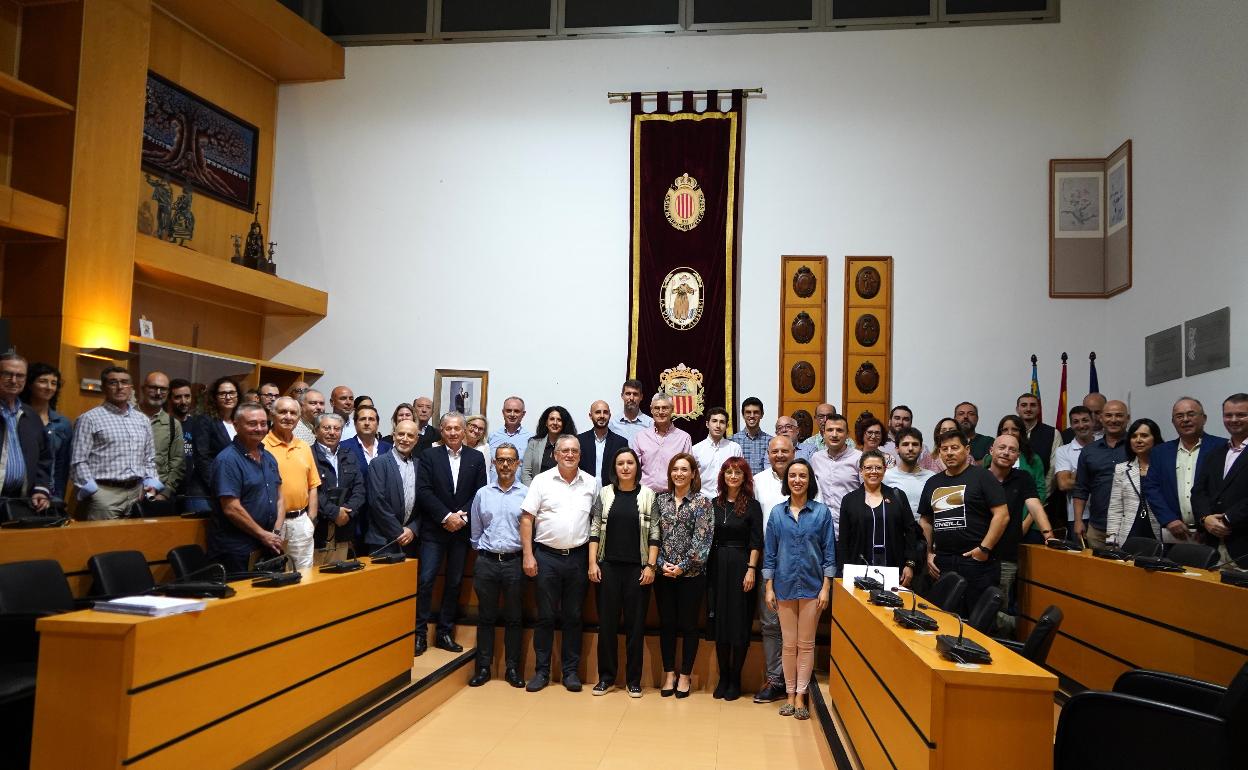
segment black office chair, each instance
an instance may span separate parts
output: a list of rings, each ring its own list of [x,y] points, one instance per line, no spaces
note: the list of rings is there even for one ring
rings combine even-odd
[[[1220,717],[1169,704],[1120,693],[1085,691],[1072,696],[1061,710],[1054,745],[1054,770],[1172,770],[1176,768],[1201,768],[1205,770],[1231,770],[1233,754],[1230,731],[1225,720]],[[1104,741],[1107,735],[1123,737],[1108,744]],[[1235,757],[1241,767],[1243,757]]]
[[[993,586],[988,588],[983,592],[968,616],[967,624],[979,631],[986,634],[991,632],[996,623],[996,617],[1004,602],[1004,593],[997,587]]]
[[[1219,562],[1217,549],[1198,543],[1175,543],[1165,556],[1173,561],[1184,566],[1205,569],[1210,569]]]
[[[1241,742],[1248,740],[1248,661],[1239,670],[1226,687],[1185,676],[1159,671],[1139,669],[1125,672],[1118,677],[1112,690],[1116,693],[1145,698],[1220,717],[1227,720],[1234,736],[1241,736]],[[1246,743],[1240,746],[1240,752],[1248,747]]]
[[[111,598],[146,593],[156,585],[144,555],[140,551],[114,551],[94,555],[88,561],[88,566],[93,577],[93,584],[88,595],[96,598]]]
[[[1056,605],[1051,605],[1044,610],[1027,639],[1021,642],[1007,639],[994,639],[999,643],[1021,655],[1036,664],[1043,667],[1063,619],[1063,612]]]
[[[197,544],[189,544],[176,547],[168,551],[167,558],[172,568],[176,579],[184,579],[191,576],[208,578],[212,576],[210,569],[213,563],[208,558],[204,549]]]
[[[1121,546],[1122,550],[1135,556],[1160,556],[1162,551],[1162,546],[1160,542],[1152,538],[1140,537],[1128,537]]]
[[[926,599],[942,609],[953,612],[958,611],[967,587],[967,580],[957,573],[946,572],[936,581],[928,591]]]
[[[38,652],[38,636],[35,625],[39,617],[73,610],[76,606],[71,590],[58,562],[51,560],[35,560],[0,564],[0,689],[0,745],[4,745],[13,767],[28,767],[32,732]]]

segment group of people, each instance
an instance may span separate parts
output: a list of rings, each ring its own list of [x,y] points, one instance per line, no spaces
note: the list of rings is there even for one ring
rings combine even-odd
[[[1178,438],[1166,442],[1156,421],[1130,418],[1125,403],[1093,393],[1069,411],[1070,431],[1064,434],[1041,422],[1039,397],[1024,393],[990,436],[977,433],[978,409],[965,401],[936,423],[930,450],[906,406],[851,421],[827,403],[815,409],[816,432],[800,441],[797,419],[781,414],[771,435],[762,429],[763,403],[755,397],[742,402],[742,429],[728,436],[729,412],[717,406],[704,414],[707,438],[697,443],[673,422],[672,399],[656,393],[643,413],[643,383],[624,382],[618,417],[604,399],[589,405],[589,429],[578,433],[566,407],[548,406],[532,431],[524,427],[525,402],[514,395],[503,402],[501,427],[490,433],[486,416],[450,412],[434,420],[432,400],[422,396],[393,409],[388,437],[372,400],[340,385],[328,397],[299,381],[283,394],[275,383],[244,391],[229,377],[211,383],[197,412],[193,384],[151,371],[136,396],[130,372],[114,365],[101,374],[105,402],[70,422],[55,410],[60,373],[11,353],[0,357],[1,493],[42,511],[72,488],[81,518],[110,519],[157,500],[210,515],[209,554],[230,572],[247,571],[258,558],[285,553],[297,569],[359,553],[406,552],[420,558],[415,653],[426,652],[431,623],[436,647],[460,652],[452,631],[467,554],[476,551],[473,581],[479,606],[475,687],[491,679],[496,625],[503,624],[505,681],[535,692],[550,684],[556,622],[562,630],[559,663],[563,687],[579,692],[582,608],[591,583],[598,594],[598,696],[622,683],[630,696],[640,697],[644,626],[652,589],[660,620],[663,696],[687,697],[705,615],[719,664],[715,697],[738,699],[755,614],[762,630],[766,680],[755,702],[785,701],[780,712],[804,718],[817,621],[830,600],[831,581],[846,563],[897,567],[902,585],[919,589],[946,571],[967,580],[963,614],[990,585],[1011,597],[1020,545],[1065,535],[1096,546],[1149,536],[1163,545],[1197,540],[1248,567],[1248,478],[1241,455],[1248,432],[1248,394],[1233,394],[1221,404],[1228,439],[1206,434],[1201,402],[1187,396],[1175,402],[1170,419]],[[536,595],[535,674],[526,682],[520,678],[521,602],[527,578]],[[616,657],[619,633],[626,637],[623,676]],[[1013,630],[1008,610],[998,617],[1001,633]],[[438,575],[444,580],[440,606],[432,606]]]

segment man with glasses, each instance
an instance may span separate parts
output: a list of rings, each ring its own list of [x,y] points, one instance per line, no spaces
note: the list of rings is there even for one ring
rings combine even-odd
[[[691,438],[687,432],[674,426],[672,421],[673,403],[669,395],[659,392],[651,398],[652,426],[637,433],[629,443],[639,457],[641,468],[641,482],[657,494],[668,491],[668,466],[672,458],[678,453],[690,453],[692,449]]]
[[[44,510],[49,506],[53,459],[42,421],[33,408],[20,402],[19,395],[26,384],[28,365],[24,358],[11,351],[0,356],[0,434],[0,495],[6,498],[30,498],[31,506],[38,511]]]
[[[799,425],[793,417],[786,415],[780,415],[776,420],[775,424],[776,436],[783,436],[789,439],[792,446],[792,455],[789,459],[808,459],[814,451],[803,442],[798,442],[799,430]],[[771,445],[769,441],[769,462],[771,459]],[[768,513],[764,509],[764,514]]]
[[[797,456],[802,457],[804,452],[806,457],[822,452],[825,448],[824,427],[827,420],[836,413],[836,409],[832,404],[824,403],[818,405],[815,412],[816,423],[814,433],[808,438],[799,444]]]
[[[180,422],[165,410],[170,391],[170,381],[167,375],[157,370],[148,374],[144,382],[137,407],[149,418],[153,437],[157,475],[165,488],[155,497],[162,500],[173,496],[183,480],[185,472],[185,459],[183,430]]]
[[[267,412],[271,412],[277,399],[281,395],[279,387],[274,383],[268,382],[261,385],[258,390],[260,398],[260,404]],[[303,392],[306,393],[306,387]],[[295,396],[297,400],[299,396]]]
[[[1185,395],[1174,403],[1171,421],[1179,437],[1152,448],[1149,473],[1143,477],[1142,490],[1157,521],[1163,527],[1162,540],[1167,543],[1195,540],[1197,535],[1197,524],[1191,501],[1193,484],[1203,468],[1204,461],[1217,449],[1225,445],[1227,439],[1204,432],[1207,418],[1200,400]]]
[[[134,387],[129,373],[124,367],[110,366],[102,371],[101,378],[105,399],[103,404],[84,413],[76,422],[71,461],[71,474],[76,487],[80,514],[91,520],[113,519],[128,515],[142,494],[154,495],[165,488],[157,476],[153,435],[149,418],[129,404]]]

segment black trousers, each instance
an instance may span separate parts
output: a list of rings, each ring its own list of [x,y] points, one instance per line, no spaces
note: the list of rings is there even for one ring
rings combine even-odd
[[[600,564],[602,577],[598,589],[599,634],[598,641],[598,668],[600,681],[616,682],[618,669],[618,634],[621,624],[621,609],[623,613],[623,626],[626,637],[626,676],[628,684],[640,684],[644,649],[645,622],[650,596],[650,586],[639,585],[643,565],[604,561]]]
[[[655,594],[660,620],[660,645],[663,661],[664,671],[674,671],[678,674],[690,674],[695,663],[700,639],[698,623],[702,601],[706,591],[706,577],[704,573],[697,576],[670,578],[659,576],[655,582]],[[682,653],[680,665],[676,665],[676,646],[678,635],[682,642]]]
[[[536,580],[536,594],[538,614],[534,632],[535,672],[549,675],[553,649],[554,623],[556,614],[560,617],[562,634],[561,649],[561,669],[565,674],[577,672],[582,645],[582,609],[588,585],[587,562],[587,546],[583,545],[564,555],[536,546],[538,569]]]
[[[955,572],[967,580],[967,587],[961,606],[948,609],[966,617],[976,604],[982,593],[989,587],[998,586],[1000,579],[1000,563],[995,559],[985,562],[981,562],[972,558],[956,554],[936,554],[936,565],[943,575],[946,572]]]
[[[453,537],[445,541],[426,540],[421,543],[419,553],[420,558],[417,597],[417,619],[416,632],[418,636],[426,636],[428,624],[433,621],[432,602],[433,589],[439,571],[445,561],[444,586],[441,605],[437,619],[436,634],[454,636],[453,626],[458,607],[458,601],[469,543],[467,537]]]
[[[492,667],[500,595],[503,601],[502,612],[504,625],[505,665],[507,669],[519,668],[519,663],[522,635],[521,617],[523,585],[522,559],[518,556],[507,561],[501,561],[485,553],[480,553],[475,563],[473,583],[478,602],[477,645],[477,667]]]

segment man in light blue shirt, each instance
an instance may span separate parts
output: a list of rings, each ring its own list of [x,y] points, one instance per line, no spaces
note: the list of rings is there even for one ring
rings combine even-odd
[[[643,385],[641,381],[636,379],[629,379],[623,384],[621,394],[623,405],[623,413],[619,416],[612,419],[609,425],[611,430],[627,439],[631,445],[636,434],[654,425],[653,419],[640,411],[640,406],[643,396]]]
[[[488,436],[487,442],[490,447],[496,447],[504,443],[510,443],[515,447],[521,463],[523,458],[528,441],[534,436],[533,432],[523,427],[521,423],[526,413],[525,402],[519,396],[512,396],[505,399],[502,410],[504,422],[503,427],[495,431]],[[487,458],[488,462],[494,458]]]
[[[519,450],[512,444],[505,441],[492,445],[494,455],[492,462],[497,480],[479,489],[471,505],[470,518],[470,544],[477,552],[473,581],[478,602],[477,647],[476,671],[469,684],[475,688],[489,681],[493,657],[498,601],[502,594],[505,650],[505,681],[517,688],[526,685],[519,673],[523,580],[519,526],[522,504],[529,489],[515,478],[519,465]]]

